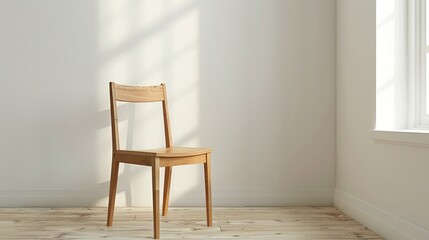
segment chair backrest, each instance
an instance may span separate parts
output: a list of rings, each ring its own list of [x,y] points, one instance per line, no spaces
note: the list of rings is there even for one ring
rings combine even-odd
[[[115,84],[114,82],[110,82],[109,86],[110,88],[110,105],[111,115],[112,137],[112,142],[113,152],[120,149],[119,141],[118,126],[117,108],[116,101],[127,102],[139,103],[150,102],[157,102],[161,101],[163,110],[164,126],[165,140],[167,148],[172,147],[171,133],[170,128],[168,108],[166,90],[165,84],[154,86],[130,86]]]

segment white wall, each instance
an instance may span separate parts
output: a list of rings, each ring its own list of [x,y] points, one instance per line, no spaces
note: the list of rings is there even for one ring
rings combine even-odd
[[[0,206],[106,206],[110,170],[111,144],[108,96],[108,81],[125,84],[144,85],[167,83],[174,145],[187,146],[210,146],[214,148],[212,168],[213,199],[214,205],[331,205],[335,174],[335,0],[217,1],[53,1],[0,0],[0,78],[2,110],[0,121]],[[126,104],[119,106],[122,147],[132,149],[161,147],[163,142],[160,106]],[[128,165],[120,170],[117,205],[151,206],[150,173],[148,168]],[[173,205],[204,205],[202,173],[200,166],[174,168],[171,200]]]
[[[429,148],[422,145],[402,144],[389,144],[374,140],[378,135],[369,131],[375,127],[376,48],[376,23],[375,12],[376,2],[372,0],[339,0],[337,4],[337,142],[336,189],[334,197],[334,205],[388,239],[429,239],[429,173]]]

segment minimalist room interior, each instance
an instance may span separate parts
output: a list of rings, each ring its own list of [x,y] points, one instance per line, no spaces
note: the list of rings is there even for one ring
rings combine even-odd
[[[349,239],[428,240],[429,233],[429,3],[424,0],[68,0],[1,0],[0,5],[0,82],[2,102],[0,124],[0,239]]]

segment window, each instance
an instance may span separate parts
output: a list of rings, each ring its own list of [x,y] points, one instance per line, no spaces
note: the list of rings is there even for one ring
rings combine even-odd
[[[377,23],[376,30],[376,73],[377,82],[376,85],[376,130],[429,130],[429,0],[376,0],[376,19]]]
[[[409,13],[409,47],[410,67],[409,65],[410,73],[409,75],[410,79],[410,114],[411,112],[410,121],[410,128],[427,128],[429,125],[429,47],[429,13],[429,4],[426,4],[426,0],[410,0]]]

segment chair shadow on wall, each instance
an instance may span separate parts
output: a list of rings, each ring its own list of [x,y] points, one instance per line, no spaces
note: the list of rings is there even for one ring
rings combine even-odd
[[[135,106],[132,104],[126,103],[118,106],[118,111],[124,113],[118,116],[118,121],[121,122],[128,121],[126,133],[126,149],[132,149],[134,141],[135,115]],[[124,165],[123,171],[118,176],[120,180],[117,188],[117,193],[125,192],[125,206],[132,206],[132,192],[130,183],[131,179],[137,175],[138,171],[136,168],[134,171],[130,165]],[[96,185],[94,189],[99,189],[105,191],[105,195],[99,192],[97,199],[93,199],[93,204],[97,204],[100,200],[108,197],[108,193],[110,184],[110,181],[106,181]],[[98,113],[99,120],[102,124],[103,128],[107,127],[110,128],[110,109]],[[110,163],[111,158],[107,158],[106,162]],[[109,145],[110,149],[112,147]],[[108,173],[105,174],[108,175]]]

